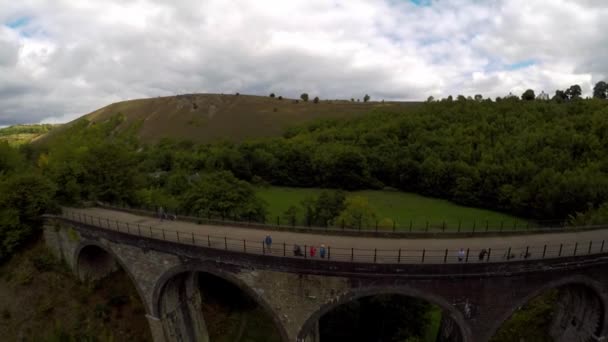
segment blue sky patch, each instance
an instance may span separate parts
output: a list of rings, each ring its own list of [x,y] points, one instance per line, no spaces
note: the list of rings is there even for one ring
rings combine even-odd
[[[532,66],[536,64],[536,61],[534,60],[530,59],[528,60],[524,60],[511,64],[510,64],[505,67],[509,70],[517,70],[525,68]]]
[[[18,29],[22,27],[27,25],[30,21],[30,18],[28,17],[21,17],[14,20],[8,22],[6,25],[7,26],[10,28],[14,29]]]
[[[412,3],[417,6],[430,6],[432,1],[433,0],[408,0]]]

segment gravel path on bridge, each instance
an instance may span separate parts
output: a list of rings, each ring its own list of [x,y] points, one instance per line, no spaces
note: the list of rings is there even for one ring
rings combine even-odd
[[[506,259],[509,249],[514,260],[521,260],[525,255],[527,248],[531,259],[569,255],[581,255],[589,253],[597,253],[604,250],[603,240],[608,239],[608,229],[573,232],[558,232],[554,233],[483,237],[443,238],[427,238],[421,239],[341,236],[311,233],[307,232],[277,231],[237,227],[202,225],[181,221],[162,221],[154,218],[100,208],[88,208],[84,209],[64,208],[64,214],[71,218],[86,215],[94,225],[116,230],[115,221],[119,221],[121,230],[126,233],[126,222],[130,225],[130,233],[136,235],[140,233],[145,236],[192,244],[192,234],[195,234],[195,244],[223,248],[228,244],[228,249],[233,250],[245,249],[250,253],[269,253],[261,246],[266,235],[272,235],[272,254],[283,255],[285,242],[286,255],[292,255],[293,244],[318,247],[322,244],[331,247],[331,260],[349,260],[355,254],[354,260],[364,261],[391,262],[415,262],[422,257],[423,251],[427,262],[444,262],[447,251],[447,262],[457,262],[458,249],[470,250],[469,262],[477,261],[480,249],[492,249],[492,259]],[[161,229],[166,230],[164,237]]]

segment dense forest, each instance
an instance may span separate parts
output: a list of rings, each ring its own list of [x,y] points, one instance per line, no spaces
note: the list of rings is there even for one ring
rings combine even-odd
[[[505,99],[499,102],[462,100],[429,103],[419,109],[403,115],[376,113],[349,121],[322,121],[288,130],[284,137],[236,144],[226,143],[195,145],[185,142],[164,141],[154,146],[145,147],[139,154],[141,171],[158,173],[150,189],[158,189],[167,195],[177,196],[187,188],[193,174],[226,169],[239,179],[254,183],[266,183],[285,186],[338,188],[348,190],[390,187],[446,199],[465,205],[489,208],[538,219],[560,219],[601,206],[608,197],[608,155],[608,103],[602,100],[578,100],[561,103],[554,101],[522,101],[515,99]]]

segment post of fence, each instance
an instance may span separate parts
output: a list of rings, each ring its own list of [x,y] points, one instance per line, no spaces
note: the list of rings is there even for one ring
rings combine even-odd
[[[477,230],[477,220],[473,220],[473,230],[474,232],[476,228]]]
[[[575,248],[574,246],[573,256],[576,256],[578,246],[578,242],[575,242]]]
[[[210,239],[210,235],[208,233],[208,240],[207,238],[208,242],[208,247],[211,247]]]
[[[327,252],[328,260],[330,260],[331,252],[331,248],[329,245],[327,248]]]
[[[163,229],[162,228],[163,240],[166,240],[165,234],[165,230]]]
[[[600,248],[600,253],[602,253],[604,248],[604,244],[605,240],[602,240],[601,249]]]
[[[130,227],[128,222],[126,222],[127,232],[128,233],[130,234]]]
[[[507,260],[510,260],[511,258],[511,247],[509,247],[507,253]]]
[[[247,252],[246,245],[246,239],[243,239],[243,250],[245,254]]]
[[[307,246],[305,243],[304,248],[304,256],[306,260],[307,257]]]
[[[107,218],[106,221],[107,221],[107,225],[108,229],[110,229],[110,225],[109,218]]]
[[[283,255],[285,258],[286,254],[286,244],[287,243],[283,242]]]
[[[378,249],[374,248],[374,260],[373,258],[374,263],[376,263],[377,257],[377,250]]]
[[[468,247],[467,249],[465,261],[465,263],[468,263],[469,255],[469,253],[470,251]]]
[[[589,243],[588,254],[591,254],[592,246],[592,241],[591,239]]]
[[[115,221],[116,223],[117,230],[120,231],[119,226],[119,222],[117,221]]]
[[[514,231],[517,231],[517,221],[514,220]]]
[[[227,250],[227,238],[225,235],[224,239],[225,245],[225,250]]]
[[[153,237],[152,228],[153,227],[149,226],[150,235],[151,239]]]
[[[398,265],[400,263],[401,255],[401,248],[399,248],[398,253]]]
[[[341,224],[342,230],[346,229],[345,228],[345,222],[343,218]]]
[[[195,245],[196,244],[195,239],[194,233],[192,231],[191,235],[192,233],[192,244]]]
[[[98,217],[99,226],[102,227],[101,220],[101,219],[102,218]]]
[[[424,263],[425,257],[425,251],[427,250],[423,249],[421,261],[421,263]]]
[[[179,231],[176,231],[177,241],[178,242],[180,242],[179,233]]]
[[[428,220],[427,219],[426,224],[425,232],[428,232],[429,224]]]
[[[351,248],[351,262],[354,261],[354,248]]]
[[[139,223],[137,224],[138,230],[138,235],[141,236],[141,228]]]
[[[545,243],[543,250],[542,259],[544,259],[546,254],[547,246]]]
[[[560,244],[559,253],[558,252],[558,257],[561,257],[563,246],[563,244]]]
[[[412,226],[413,224],[411,219],[410,218],[409,230],[410,234],[412,231]]]
[[[491,253],[492,249],[490,248],[488,248],[488,255],[486,260],[487,260],[488,263],[490,261]]]
[[[472,231],[473,235],[474,234],[476,229],[476,225],[474,223]]]
[[[524,259],[527,259],[529,256],[529,246],[526,246],[526,251],[524,257]]]
[[[445,232],[446,225],[445,221],[443,221],[442,230],[442,232]]]
[[[448,262],[447,261],[448,250],[446,247],[444,255],[444,264]]]
[[[461,220],[459,220],[458,225],[458,232],[460,232],[461,228]]]

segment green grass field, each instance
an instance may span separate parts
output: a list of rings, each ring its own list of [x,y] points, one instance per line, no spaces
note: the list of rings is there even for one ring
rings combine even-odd
[[[429,224],[429,231],[441,230],[445,221],[446,230],[457,230],[460,222],[462,230],[470,231],[475,224],[476,230],[485,230],[486,221],[490,230],[498,230],[503,225],[504,229],[513,229],[514,225],[522,230],[526,225],[526,220],[506,214],[483,209],[467,207],[454,204],[449,201],[421,196],[416,194],[394,191],[384,191],[366,190],[347,193],[347,197],[356,195],[366,197],[379,220],[386,218],[393,220],[398,230],[409,230],[410,222],[414,230],[426,230],[427,220]],[[282,215],[292,205],[299,206],[300,202],[307,197],[316,197],[323,189],[307,188],[266,187],[268,188],[258,188],[257,195],[268,203],[268,221],[275,223],[277,217]]]

